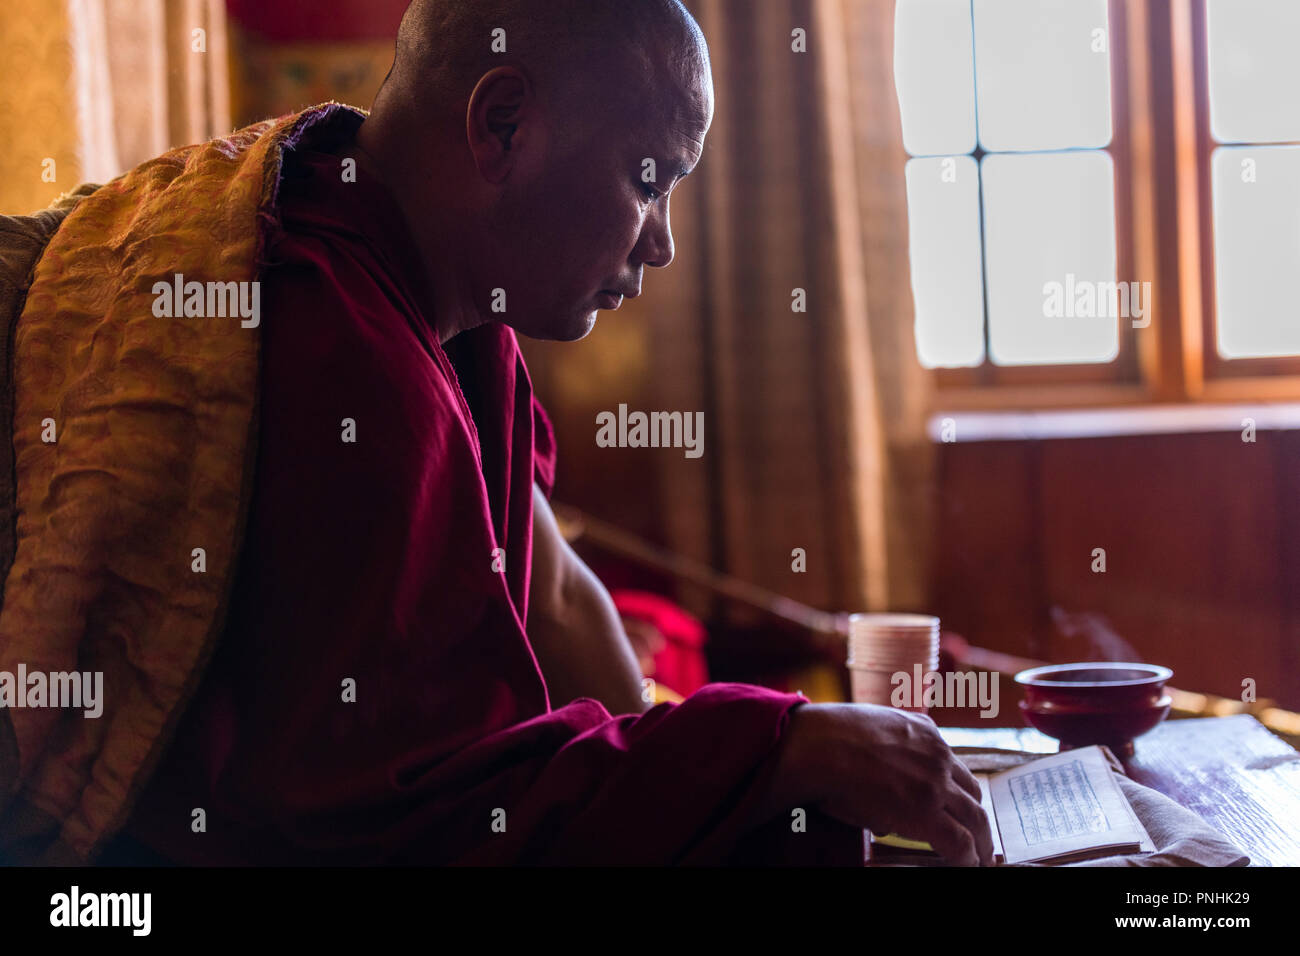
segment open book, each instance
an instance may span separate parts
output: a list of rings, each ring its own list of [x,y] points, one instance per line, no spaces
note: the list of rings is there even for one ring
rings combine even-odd
[[[1065,863],[1096,857],[1157,850],[1116,781],[1112,768],[1120,765],[1108,751],[1092,745],[1044,757],[998,773],[975,773],[982,792],[982,805],[990,824],[996,864],[1041,863]],[[927,862],[917,857],[927,856],[939,862],[929,845],[892,836],[872,838],[872,861]]]

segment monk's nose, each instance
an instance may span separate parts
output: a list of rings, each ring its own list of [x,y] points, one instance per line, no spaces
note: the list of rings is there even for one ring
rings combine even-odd
[[[645,246],[642,262],[653,267],[665,267],[673,261],[675,252],[666,202],[662,208],[662,212],[657,212],[645,221],[642,241]]]

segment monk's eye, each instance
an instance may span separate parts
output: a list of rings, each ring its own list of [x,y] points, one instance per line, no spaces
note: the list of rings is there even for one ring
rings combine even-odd
[[[642,191],[650,202],[655,202],[663,196],[663,193],[648,183],[642,182]]]

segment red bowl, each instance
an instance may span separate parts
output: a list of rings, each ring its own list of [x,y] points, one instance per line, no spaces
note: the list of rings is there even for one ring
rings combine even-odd
[[[1153,729],[1168,715],[1173,700],[1163,692],[1173,673],[1169,668],[1157,665],[1117,662],[1081,662],[1032,668],[1018,673],[1014,679],[1025,688],[1025,698],[1020,704],[1022,716],[1029,725],[1060,741],[1060,750],[1096,744],[1108,745],[1118,756],[1130,756],[1134,753],[1133,739]]]

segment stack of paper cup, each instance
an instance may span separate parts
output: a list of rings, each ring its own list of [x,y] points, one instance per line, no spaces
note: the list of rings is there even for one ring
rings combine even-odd
[[[914,614],[882,613],[860,613],[849,616],[848,665],[850,671],[853,702],[890,706],[896,688],[903,687],[903,709],[924,712],[925,707],[917,706],[923,687],[914,687],[918,678],[938,669],[940,622],[937,617]],[[894,677],[899,672],[907,675],[905,682]]]

